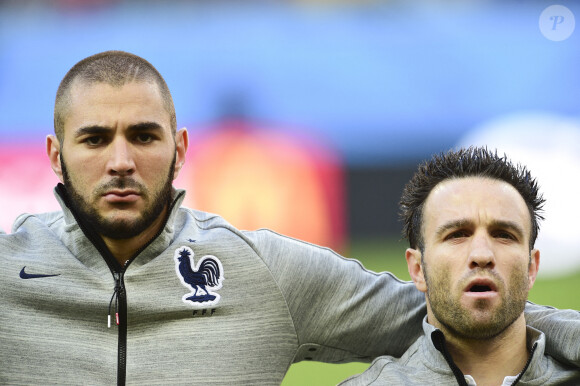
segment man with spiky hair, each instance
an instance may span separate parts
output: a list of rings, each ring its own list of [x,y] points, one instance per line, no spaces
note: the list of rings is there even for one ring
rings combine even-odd
[[[467,148],[438,155],[421,165],[404,189],[400,203],[403,231],[410,244],[406,252],[409,273],[417,288],[426,294],[427,314],[423,322],[424,335],[400,358],[379,357],[364,374],[348,379],[344,384],[452,384],[456,382],[462,385],[563,384],[580,384],[580,370],[562,364],[545,354],[546,338],[540,330],[527,326],[524,313],[528,292],[532,287],[539,269],[540,253],[534,246],[538,234],[544,200],[538,189],[538,184],[525,167],[512,164],[507,158],[485,148]]]
[[[58,90],[55,105],[55,135],[47,136],[47,153],[53,170],[61,181],[54,190],[62,211],[18,217],[10,235],[0,234],[0,384],[279,384],[293,361],[314,360],[330,362],[367,361],[382,354],[401,355],[420,334],[425,307],[423,296],[411,283],[403,283],[390,274],[366,271],[359,262],[344,258],[327,249],[276,234],[270,230],[240,231],[216,215],[181,207],[185,192],[171,186],[183,166],[188,145],[187,129],[177,130],[173,102],[163,78],[150,63],[134,54],[111,50],[81,60],[66,74]],[[580,353],[569,353],[570,337],[580,329],[580,317],[574,316],[572,325],[562,318],[559,311],[532,305],[527,310],[533,319],[563,333],[552,336],[553,352],[580,366]]]

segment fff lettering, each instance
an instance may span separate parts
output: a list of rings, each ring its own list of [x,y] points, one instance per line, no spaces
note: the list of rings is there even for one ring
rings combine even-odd
[[[193,316],[200,315],[204,316],[207,315],[212,316],[216,311],[216,309],[214,308],[210,310],[206,309],[201,310],[201,313],[198,312],[198,310],[193,310]]]

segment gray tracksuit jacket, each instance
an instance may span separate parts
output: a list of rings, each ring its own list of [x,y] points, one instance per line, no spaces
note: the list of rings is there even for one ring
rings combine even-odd
[[[351,377],[342,383],[341,386],[384,385],[475,385],[475,381],[470,376],[466,377],[454,363],[445,346],[445,340],[442,332],[426,322],[426,316],[423,322],[424,335],[415,342],[401,358],[386,356],[375,359],[369,368],[362,374]],[[580,369],[561,364],[545,353],[546,337],[542,332],[527,326],[527,344],[530,354],[528,361],[518,376],[506,377],[503,384],[512,385],[580,385]],[[580,345],[577,340],[575,346]]]
[[[55,193],[63,208],[61,212],[20,216],[15,223],[12,234],[0,234],[0,384],[279,384],[291,363],[306,360],[333,362],[366,361],[383,354],[399,356],[421,335],[421,321],[425,313],[424,296],[410,283],[400,281],[388,273],[377,274],[364,269],[359,262],[341,257],[330,250],[282,236],[268,230],[240,232],[218,216],[180,207],[185,191],[177,191],[166,224],[157,235],[122,268],[91,227],[68,208],[65,188],[59,184]],[[577,314],[570,325],[557,311],[530,305],[529,313],[538,324],[556,328],[551,350],[580,365],[580,350],[570,348],[569,339],[580,332],[580,318]]]

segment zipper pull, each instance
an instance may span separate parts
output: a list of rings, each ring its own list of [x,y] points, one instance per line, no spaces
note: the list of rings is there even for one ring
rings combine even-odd
[[[118,306],[118,298],[121,287],[121,274],[115,271],[113,274],[115,280],[115,284],[114,291],[109,304],[109,309],[108,313],[107,326],[109,329],[111,326],[111,309],[114,300],[115,303],[115,319],[117,327],[120,323],[119,319]]]

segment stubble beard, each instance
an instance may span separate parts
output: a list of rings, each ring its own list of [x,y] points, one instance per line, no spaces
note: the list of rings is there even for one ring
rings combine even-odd
[[[135,220],[121,220],[107,219],[99,213],[95,206],[90,204],[74,187],[61,153],[60,157],[64,184],[68,195],[71,208],[76,214],[88,222],[97,233],[104,237],[119,240],[132,238],[142,233],[161,215],[165,208],[170,206],[173,191],[172,184],[176,160],[176,154],[170,166],[165,182],[153,193],[142,184],[129,177],[117,177],[98,187],[92,197],[99,197],[101,193],[111,189],[122,189],[131,188],[139,192],[143,199],[149,199],[149,206],[145,208]]]
[[[527,272],[522,269],[515,269],[510,276],[510,285],[507,289],[505,283],[494,272],[483,269],[476,273],[482,276],[492,276],[500,286],[499,290],[501,298],[499,307],[492,309],[487,300],[478,300],[475,305],[475,311],[463,308],[460,301],[462,293],[454,294],[451,290],[448,272],[439,272],[438,276],[433,277],[427,273],[426,266],[422,261],[423,270],[427,286],[427,297],[432,311],[437,320],[447,332],[461,339],[485,340],[497,337],[515,322],[523,312],[528,294],[528,279]],[[470,280],[466,278],[462,282]]]

